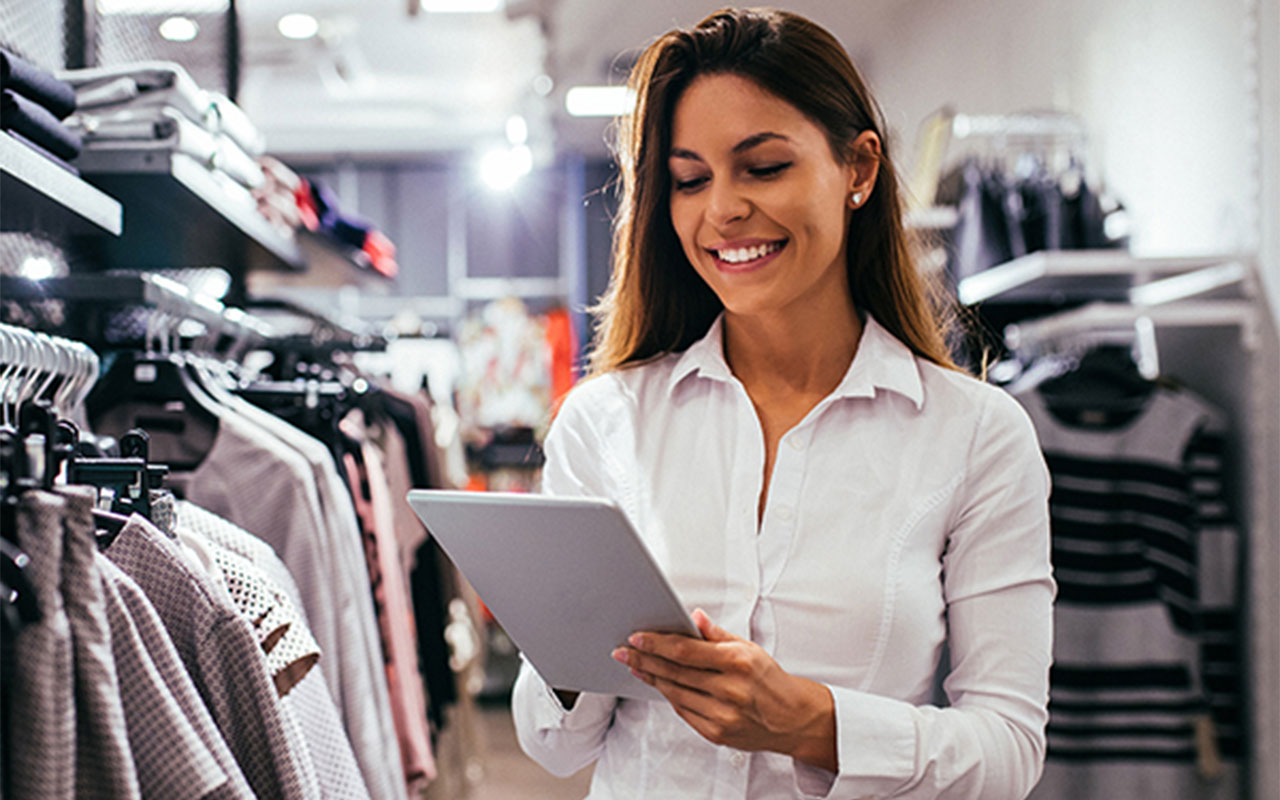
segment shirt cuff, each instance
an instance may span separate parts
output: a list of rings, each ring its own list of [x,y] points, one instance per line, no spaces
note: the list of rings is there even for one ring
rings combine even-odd
[[[876,796],[891,796],[914,777],[917,745],[914,717],[915,710],[909,703],[860,691],[828,686],[835,704],[837,741],[838,773],[794,761],[796,788],[805,798],[822,798]]]
[[[572,709],[566,709],[550,686],[529,666],[535,680],[540,684],[539,699],[536,711],[537,729],[555,729],[567,731],[580,730],[597,726],[601,719],[612,714],[617,700],[615,696],[584,692],[580,693]]]

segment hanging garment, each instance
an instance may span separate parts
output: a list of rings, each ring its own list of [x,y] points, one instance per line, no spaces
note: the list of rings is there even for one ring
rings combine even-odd
[[[456,677],[450,663],[450,647],[444,636],[448,621],[448,603],[455,595],[444,575],[447,563],[433,539],[425,538],[408,557],[404,565],[410,569],[409,583],[418,638],[419,665],[426,685],[429,718],[435,731],[443,730],[447,717],[444,710],[458,701]],[[453,488],[446,481],[442,455],[437,444],[429,399],[424,391],[414,395],[405,395],[383,387],[386,394],[385,411],[403,441],[409,482],[416,488]],[[399,510],[409,512],[409,520],[398,519],[397,527],[415,522],[421,530],[421,522],[405,502]],[[402,478],[391,478],[393,498],[404,498]],[[419,536],[415,533],[408,536],[397,534],[402,544],[414,541]],[[388,464],[395,464],[393,443],[387,452]]]
[[[179,656],[157,612],[140,587],[107,557],[99,553],[94,559],[102,578],[114,648],[144,649],[151,669],[140,664],[133,670],[121,668],[122,682],[127,694],[139,690],[134,684],[150,685],[154,679],[150,673],[153,669],[184,719],[210,754],[225,777],[225,782],[207,796],[221,800],[248,800],[254,796],[243,773],[209,713]],[[148,755],[137,756],[140,777],[144,772],[143,763],[154,758],[170,771],[158,783],[174,787],[172,792],[157,796],[176,797],[192,790],[178,791],[183,786],[199,786],[199,781],[185,775],[186,768],[175,759],[165,736],[156,736],[146,747]],[[157,708],[143,712],[144,721],[159,717],[171,718],[173,709],[157,702]],[[175,720],[171,725],[177,732],[181,729]],[[117,664],[124,664],[125,660],[118,655]]]
[[[74,89],[66,82],[58,80],[53,74],[0,47],[0,89],[9,89],[29,99],[47,110],[57,119],[64,119],[76,109],[76,97]]]
[[[257,797],[304,800],[320,797],[314,769],[295,721],[280,703],[253,629],[202,572],[191,568],[174,543],[152,525],[135,515],[114,539],[105,554],[138,583],[158,611],[189,673]]]
[[[185,498],[251,532],[274,548],[300,588],[301,605],[322,653],[330,654],[325,673],[332,694],[340,709],[369,790],[376,800],[404,799],[403,781],[399,780],[400,757],[389,704],[377,630],[358,532],[343,537],[327,523],[347,524],[342,514],[322,510],[315,463],[236,409],[222,405],[216,437],[194,471],[169,474],[169,484],[180,487]],[[123,431],[134,425],[136,408],[123,404],[103,412],[94,421],[95,429],[106,432]],[[182,445],[157,436],[152,439],[152,456],[155,461],[174,463],[166,447],[181,455]],[[335,503],[351,501],[344,489],[326,494]],[[313,456],[332,460],[326,450]]]
[[[1222,525],[1220,459],[1203,457],[1219,445],[1226,424],[1221,413],[1190,392],[1156,388],[1137,412],[1118,419],[1076,407],[1071,426],[1060,420],[1040,390],[1030,390],[1018,396],[1034,422],[1053,477],[1051,504],[1054,569],[1058,584],[1046,771],[1032,798],[1159,797],[1165,800],[1238,797],[1239,777],[1236,764],[1217,765],[1221,754],[1239,753],[1238,696],[1224,695],[1222,683],[1210,679],[1205,654],[1217,646],[1232,654],[1229,628],[1205,634],[1206,597],[1234,597],[1234,559],[1223,559],[1238,546],[1234,529]],[[1224,668],[1238,677],[1238,664],[1215,664],[1215,672]],[[1220,726],[1226,735],[1214,741],[1213,728]],[[1062,401],[1061,383],[1054,396]]]
[[[395,779],[402,768],[383,665],[380,638],[372,604],[372,594],[352,498],[329,449],[316,438],[240,398],[231,398],[232,408],[247,421],[263,430],[304,459],[319,508],[317,528],[310,531],[272,527],[268,542],[282,534],[318,538],[331,556],[329,591],[338,597],[320,596],[319,602],[341,605],[335,617],[336,631],[330,644],[317,634],[322,653],[328,652],[325,667],[330,693],[338,707],[370,794],[377,800],[396,800],[404,795],[403,781]],[[271,520],[262,518],[267,509],[240,509],[239,518],[230,520],[261,536],[254,526],[267,527]],[[304,605],[313,630],[315,615],[310,604]],[[244,481],[243,490],[252,491],[253,483]],[[335,615],[333,609],[323,608],[325,616]],[[259,436],[259,443],[269,439]]]
[[[315,765],[322,796],[327,800],[367,800],[370,795],[333,699],[329,693],[322,663],[316,665],[285,698],[294,710]],[[300,594],[284,564],[270,547],[246,531],[190,503],[184,502],[177,505],[181,526],[253,564],[272,584],[272,593],[282,592],[296,607],[300,607]],[[400,772],[397,760],[392,777]],[[305,617],[295,624],[305,626]]]
[[[417,642],[404,569],[401,565],[395,531],[395,515],[382,466],[382,455],[369,443],[363,415],[355,409],[339,425],[346,434],[361,441],[361,459],[346,455],[344,460],[361,522],[371,586],[374,592],[374,605],[380,627],[388,686],[391,694],[392,710],[400,745],[404,773],[411,794],[436,775],[430,744],[425,696],[418,667]]]
[[[66,487],[59,492],[64,497],[61,591],[71,629],[75,670],[76,724],[77,738],[74,765],[77,798],[102,798],[135,797],[141,794],[129,738],[123,735],[127,729],[100,576],[93,565],[97,549],[92,511],[97,491],[86,487]],[[205,788],[218,785],[216,764],[197,761],[196,765],[207,770],[207,777],[216,782]]]
[[[19,546],[31,557],[27,570],[35,589],[41,618],[23,628],[14,642],[16,669],[10,695],[11,734],[8,782],[13,797],[43,800],[71,800],[75,793],[75,773],[69,766],[76,763],[75,683],[70,624],[59,587],[64,538],[61,534],[65,499],[52,493],[30,490],[21,495],[16,512],[16,535]]]
[[[110,560],[98,555],[94,562],[95,571],[101,576],[106,621],[110,630],[112,649],[118,676],[129,747],[136,766],[141,798],[199,797],[253,797],[241,772],[235,767],[236,785],[234,789],[227,784],[232,780],[225,768],[235,764],[228,750],[225,755],[229,762],[226,766],[210,748],[170,690],[168,682],[152,659],[150,652],[131,616],[117,584],[120,573],[110,577],[102,569]],[[225,743],[218,734],[217,742],[226,750]],[[209,712],[200,706],[206,719]]]

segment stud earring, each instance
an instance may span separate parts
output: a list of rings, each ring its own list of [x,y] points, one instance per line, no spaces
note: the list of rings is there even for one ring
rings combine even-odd
[[[863,194],[860,192],[856,192],[851,195],[851,202],[854,207],[856,207],[862,203],[863,198]]]

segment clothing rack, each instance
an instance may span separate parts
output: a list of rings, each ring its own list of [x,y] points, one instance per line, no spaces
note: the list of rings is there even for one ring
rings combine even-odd
[[[15,410],[27,402],[40,397],[53,386],[55,381],[61,380],[51,399],[54,410],[63,413],[79,405],[90,390],[99,373],[99,359],[95,352],[83,343],[0,323],[0,396],[5,426],[11,424],[10,408]]]

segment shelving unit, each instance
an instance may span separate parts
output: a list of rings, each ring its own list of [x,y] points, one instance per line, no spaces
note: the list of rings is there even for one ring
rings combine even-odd
[[[305,271],[307,261],[296,240],[277,231],[258,213],[254,199],[244,188],[183,153],[148,149],[89,150],[82,154],[78,164],[86,180],[119,198],[126,208],[124,234],[116,240],[86,243],[87,248],[107,266],[124,268],[194,266],[220,266],[234,273],[253,270]]]
[[[121,203],[81,178],[55,164],[4,133],[0,133],[0,230],[7,232],[40,230],[67,230],[80,235],[97,234],[121,235],[123,227],[123,215]]]
[[[960,301],[967,306],[981,302],[1060,302],[1106,300],[1129,302],[1136,288],[1155,281],[1226,265],[1244,263],[1248,258],[1237,255],[1212,255],[1188,257],[1148,258],[1135,257],[1118,250],[1067,250],[1036,252],[991,268],[961,280],[957,290]]]
[[[140,306],[171,314],[203,325],[209,332],[242,340],[273,337],[274,331],[270,326],[239,309],[226,307],[220,302],[211,298],[194,294],[184,285],[166,277],[144,272],[129,274],[79,274],[71,277],[34,280],[0,275],[0,292],[6,299],[26,301],[58,300],[91,305],[91,313],[119,307]],[[79,334],[80,339],[89,338]]]

